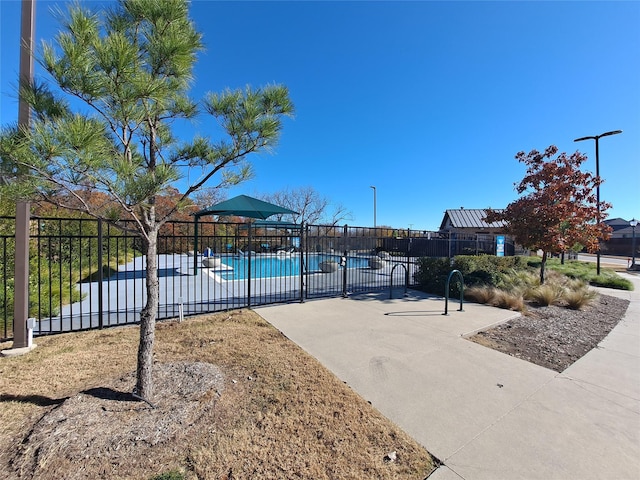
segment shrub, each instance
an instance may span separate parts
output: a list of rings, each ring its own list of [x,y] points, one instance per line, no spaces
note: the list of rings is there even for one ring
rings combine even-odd
[[[463,275],[465,279],[465,284],[472,285],[483,285],[481,284],[496,286],[500,284],[506,276],[517,270],[522,270],[527,268],[526,258],[514,256],[512,257],[499,257],[488,255],[482,255],[478,256],[455,256],[454,261],[453,268],[458,269]]]
[[[462,271],[465,284],[469,286],[494,286],[498,283],[497,275],[481,270],[477,270],[465,275]]]
[[[591,285],[609,288],[616,289],[631,291],[634,289],[633,283],[627,279],[617,276],[613,277],[603,276],[601,275],[600,277],[596,276],[589,281]]]
[[[435,258],[423,257],[418,260],[418,271],[414,277],[422,290],[443,296],[447,277],[454,268],[462,273],[466,287],[479,286],[498,286],[510,290],[524,283],[519,281],[510,282],[507,278],[513,275],[523,275],[529,278],[536,278],[534,274],[520,272],[527,269],[527,257],[497,257],[488,255],[472,256],[459,255],[454,258],[452,264],[448,258]],[[459,295],[459,288],[457,282],[453,282],[450,286],[450,296]],[[527,284],[532,280],[527,280]]]
[[[418,259],[418,270],[415,275],[415,279],[422,290],[434,294],[443,295],[446,283],[447,276],[452,269],[448,258],[439,258],[423,257]]]
[[[459,270],[463,275],[465,279],[465,283],[470,285],[479,284],[496,285],[499,277],[499,270],[494,256],[482,255],[480,256],[458,256],[454,257],[453,268]]]

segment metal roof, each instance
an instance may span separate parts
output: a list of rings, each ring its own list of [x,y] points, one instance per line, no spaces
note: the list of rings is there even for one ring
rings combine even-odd
[[[619,217],[616,218],[603,220],[605,221],[602,222],[610,226],[615,230],[622,228],[630,227],[630,221],[625,220]]]
[[[453,228],[501,228],[506,226],[506,222],[502,221],[490,223],[485,222],[486,214],[486,209],[467,209],[464,208],[460,209],[447,209],[440,227],[443,230],[447,224],[447,220],[449,220]],[[503,211],[500,209],[496,209],[497,212]]]

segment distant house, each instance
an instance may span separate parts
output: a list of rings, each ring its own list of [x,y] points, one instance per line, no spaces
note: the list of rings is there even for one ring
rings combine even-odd
[[[461,208],[459,209],[449,209],[445,211],[440,227],[441,232],[473,234],[485,234],[492,235],[504,233],[504,226],[507,224],[503,221],[490,223],[486,222],[486,214],[485,209],[469,209]]]
[[[612,218],[603,221],[613,229],[609,239],[600,243],[601,251],[604,255],[616,255],[620,256],[631,257],[634,243],[636,247],[636,256],[639,256],[637,251],[640,246],[640,227],[636,225],[635,232],[635,243],[634,240],[634,230],[629,221],[619,218]]]
[[[497,235],[504,235],[505,222],[496,222],[490,223],[486,222],[486,214],[485,209],[469,209],[462,208],[446,210],[438,232],[445,235],[450,239],[449,246],[449,256],[464,254],[497,254]],[[513,255],[515,251],[513,242],[507,235],[504,244],[504,251],[506,255]]]
[[[619,218],[608,219],[602,222],[608,225],[612,228],[610,239],[623,238],[632,238],[633,233],[633,229],[630,224],[630,221],[628,221],[618,217]],[[640,233],[640,229],[636,226],[637,231],[636,234]]]

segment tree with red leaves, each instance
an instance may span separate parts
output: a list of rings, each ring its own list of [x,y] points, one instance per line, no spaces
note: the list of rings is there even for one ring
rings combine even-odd
[[[514,157],[528,167],[524,177],[516,186],[516,190],[522,197],[511,203],[502,211],[487,210],[486,222],[504,221],[506,233],[512,235],[517,243],[530,250],[543,250],[540,274],[540,284],[544,283],[546,262],[549,253],[558,253],[585,248],[590,252],[599,250],[599,240],[608,238],[611,228],[600,221],[606,217],[606,211],[612,205],[601,201],[599,210],[595,193],[596,187],[602,183],[602,179],[590,173],[580,171],[580,166],[588,158],[579,152],[568,155],[563,152],[556,156],[558,148],[550,145],[543,153],[533,150],[528,153],[520,152]]]

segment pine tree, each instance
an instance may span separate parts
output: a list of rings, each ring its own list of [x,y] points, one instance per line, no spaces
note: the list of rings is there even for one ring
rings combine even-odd
[[[61,30],[53,42],[44,44],[40,62],[51,78],[50,83],[38,82],[20,87],[33,112],[32,128],[5,127],[2,134],[1,153],[4,168],[9,163],[20,179],[20,195],[81,211],[116,225],[125,220],[133,221],[146,257],[146,303],[140,314],[140,339],[138,351],[136,394],[149,401],[153,399],[152,358],[158,305],[157,240],[159,231],[169,217],[188,203],[187,199],[215,177],[219,188],[239,183],[250,175],[250,166],[244,162],[247,155],[270,148],[277,143],[284,117],[293,115],[293,107],[286,88],[278,85],[208,94],[199,103],[188,97],[197,55],[203,48],[202,39],[189,17],[188,2],[184,0],[120,0],[108,10],[94,13],[79,4],[70,7]],[[174,136],[176,123],[190,120],[203,115],[219,122],[227,135],[216,143],[202,135],[184,142]],[[197,177],[176,200],[172,208],[157,209],[156,200],[179,180]],[[101,203],[88,201],[97,191],[107,199]],[[198,175],[187,176],[189,169],[197,169]]]

